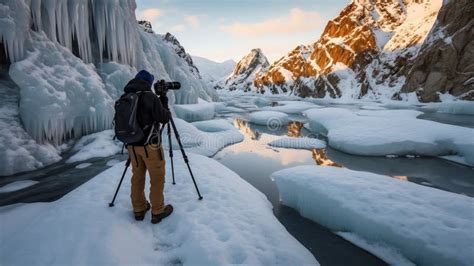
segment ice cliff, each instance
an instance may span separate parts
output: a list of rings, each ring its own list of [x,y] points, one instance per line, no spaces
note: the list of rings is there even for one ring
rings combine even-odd
[[[2,130],[0,158],[7,153],[13,156],[17,155],[15,147],[9,146],[11,137],[30,136],[37,146],[50,143],[57,146],[67,139],[110,128],[112,124],[114,100],[118,98],[124,85],[139,69],[146,69],[154,74],[156,79],[175,80],[181,82],[182,86],[181,90],[169,94],[171,102],[180,104],[197,103],[199,98],[210,101],[218,99],[215,91],[207,86],[183,48],[171,34],[162,35],[154,34],[143,24],[137,23],[135,15],[136,4],[134,0],[113,1],[75,0],[64,1],[58,0],[42,0],[20,1],[0,0],[0,64],[2,69],[8,70],[9,77],[19,86],[13,93],[18,94],[15,114],[19,113],[16,124],[23,125],[21,129],[29,134],[13,134],[11,130]],[[11,174],[25,169],[6,170],[2,167],[0,175]],[[28,161],[35,156],[31,154],[16,159]],[[0,103],[2,110],[5,104]]]

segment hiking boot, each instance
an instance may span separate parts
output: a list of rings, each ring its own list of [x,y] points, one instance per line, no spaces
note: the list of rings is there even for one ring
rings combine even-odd
[[[144,219],[145,215],[150,208],[151,208],[150,203],[147,202],[147,208],[143,211],[138,212],[134,212],[135,218],[135,220],[140,221],[142,221]]]
[[[169,216],[173,211],[173,206],[169,204],[170,205],[166,205],[163,212],[157,215],[153,214],[152,215],[151,223],[153,224],[157,224],[157,223],[161,222],[161,220]]]

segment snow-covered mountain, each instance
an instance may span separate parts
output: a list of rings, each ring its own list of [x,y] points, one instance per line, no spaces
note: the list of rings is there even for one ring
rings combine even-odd
[[[439,64],[446,67],[428,67],[425,61],[416,60],[429,49],[434,53],[440,49],[441,36],[454,36],[462,27],[465,34],[458,36],[466,36],[463,45],[456,48],[456,58],[463,58],[460,53],[473,50],[464,48],[472,37],[472,1],[447,1],[443,8],[448,10],[450,6],[461,6],[465,2],[467,8],[454,8],[450,11],[441,12],[437,23],[435,24],[443,0],[391,0],[387,1],[375,0],[353,0],[337,17],[329,21],[319,40],[309,45],[300,45],[279,60],[270,65],[266,71],[260,71],[254,80],[253,87],[261,93],[286,93],[306,97],[324,97],[353,99],[364,98],[375,100],[382,99],[417,99],[414,91],[418,91],[418,101],[435,101],[439,99],[438,94],[447,92],[459,98],[472,99],[472,86],[465,83],[471,70],[461,68],[460,60],[451,63],[446,62],[447,58],[439,57]],[[436,34],[440,30],[432,29],[434,25],[451,25],[448,33]],[[248,79],[239,85],[238,80],[233,82],[231,88],[250,88]],[[472,57],[462,60],[464,66],[472,66]],[[452,24],[458,15],[464,19]],[[436,82],[443,79],[447,75],[450,81]],[[413,66],[423,69],[410,71]],[[424,76],[420,77],[419,71],[425,72]],[[431,72],[435,72],[428,80],[427,77]],[[431,87],[424,89],[425,93],[419,92],[426,86]],[[433,59],[432,54],[426,58]],[[441,70],[444,74],[438,75]],[[429,34],[434,37],[427,38]]]
[[[217,89],[236,90],[241,90],[245,92],[255,89],[254,82],[255,79],[258,74],[266,69],[270,65],[266,57],[261,50],[262,49],[256,48],[258,49],[252,49],[250,53],[245,56],[239,61],[230,75],[226,79],[219,82],[216,86]]]
[[[0,87],[0,95],[8,95],[10,100],[0,102],[0,110],[7,110],[0,115],[0,123],[9,124],[0,131],[0,175],[12,174],[20,171],[31,170],[60,159],[60,144],[72,137],[76,137],[112,127],[113,103],[122,92],[123,86],[141,69],[146,69],[154,74],[157,79],[180,81],[183,87],[178,91],[169,92],[171,103],[197,103],[199,98],[210,101],[217,99],[217,93],[202,80],[190,57],[174,36],[167,34],[163,36],[152,33],[151,25],[137,23],[135,15],[136,4],[134,0],[114,1],[73,0],[67,1],[18,1],[0,0],[0,63],[8,75],[3,77],[4,81]]]
[[[220,80],[225,78],[231,74],[236,64],[235,60],[227,60],[223,62],[216,62],[202,57],[196,56],[192,56],[194,63],[198,68],[202,78],[208,83],[212,84]]]
[[[429,34],[418,55],[414,61],[413,66],[407,76],[407,80],[401,91],[403,93],[407,93],[416,92],[417,96],[423,101],[435,101],[439,100],[440,94],[448,94],[458,98],[470,100],[474,100],[474,1],[468,0],[452,0],[445,2],[438,15],[437,19],[433,28]]]
[[[430,0],[418,1],[406,0],[380,1],[354,0],[334,19],[329,21],[319,40],[311,45],[298,47],[281,59],[270,66],[268,71],[259,75],[255,81],[255,85],[261,90],[268,90],[273,93],[290,92],[301,96],[324,97],[360,98],[364,97],[372,99],[391,98],[395,93],[399,92],[404,83],[407,70],[407,62],[416,56],[424,40],[432,27],[441,4],[441,0]]]

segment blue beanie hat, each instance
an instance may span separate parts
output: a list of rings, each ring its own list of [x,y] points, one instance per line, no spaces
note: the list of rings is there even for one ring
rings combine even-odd
[[[135,77],[136,79],[140,79],[146,81],[150,84],[150,86],[152,85],[154,80],[154,76],[147,71],[145,70],[140,70]]]

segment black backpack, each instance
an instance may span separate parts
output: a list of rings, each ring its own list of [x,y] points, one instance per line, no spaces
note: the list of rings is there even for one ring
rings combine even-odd
[[[122,95],[115,103],[115,111],[114,120],[115,132],[116,138],[125,143],[125,144],[139,142],[144,138],[144,132],[137,120],[138,103],[141,92],[135,93],[127,93]]]

